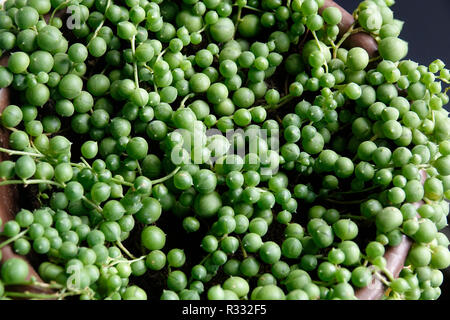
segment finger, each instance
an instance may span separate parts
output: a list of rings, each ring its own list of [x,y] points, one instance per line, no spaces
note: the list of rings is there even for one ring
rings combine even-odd
[[[360,32],[350,36],[344,43],[344,46],[348,48],[356,47],[360,47],[365,49],[368,53],[370,57],[375,56],[378,50],[377,42],[373,37],[368,34],[364,32]],[[325,0],[324,6],[319,9],[320,13],[326,8],[332,6],[337,8],[341,11],[342,17],[342,21],[338,25],[340,32],[341,36],[347,32],[347,31],[355,21],[354,17],[347,11],[332,0]]]
[[[396,278],[398,277],[403,267],[410,248],[412,244],[412,242],[407,236],[403,235],[402,240],[399,245],[391,247],[388,249],[384,256],[386,260],[386,269]],[[358,290],[355,294],[356,298],[360,300],[378,300],[382,298],[385,293],[386,288],[380,280],[376,278],[374,278],[371,283],[367,286]]]

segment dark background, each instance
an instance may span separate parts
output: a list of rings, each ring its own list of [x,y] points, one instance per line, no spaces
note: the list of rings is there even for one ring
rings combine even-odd
[[[438,58],[447,63],[447,69],[450,65],[450,0],[396,0],[396,4],[390,8],[394,11],[395,18],[405,21],[400,37],[409,43],[409,52],[407,58],[427,66],[433,61]],[[444,270],[445,279],[441,288],[442,292],[441,296],[439,300],[450,300],[450,267]],[[355,0],[334,0],[349,12],[353,12],[361,1]],[[448,226],[443,231],[450,239],[450,230]],[[444,107],[450,111],[450,104]]]

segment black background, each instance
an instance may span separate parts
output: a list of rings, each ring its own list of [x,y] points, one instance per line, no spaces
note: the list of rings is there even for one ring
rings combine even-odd
[[[407,58],[427,66],[433,61],[438,58],[445,62],[448,68],[450,66],[450,0],[397,0],[394,6],[390,7],[394,12],[394,17],[405,22],[400,37],[409,43],[409,52]],[[450,267],[444,270],[445,279],[441,288],[442,292],[440,300],[450,300]],[[355,0],[334,0],[349,12],[353,12],[361,1]],[[450,230],[448,226],[444,231],[450,238]],[[450,105],[447,105],[445,109],[450,110]]]

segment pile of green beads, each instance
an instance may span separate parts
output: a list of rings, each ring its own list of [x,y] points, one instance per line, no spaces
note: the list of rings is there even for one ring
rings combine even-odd
[[[394,0],[362,0],[354,14],[356,20],[347,33],[340,34],[341,10],[325,6],[325,0],[123,0],[6,0],[0,12],[0,51],[8,62],[0,68],[0,87],[10,90],[11,103],[1,113],[0,122],[9,132],[9,147],[0,150],[11,157],[0,163],[0,186],[18,185],[23,194],[33,194],[33,201],[25,201],[13,220],[2,222],[0,249],[8,244],[19,257],[9,258],[0,268],[0,295],[1,299],[28,298],[32,299],[61,298],[124,300],[146,299],[181,300],[281,300],[358,299],[358,291],[377,279],[389,288],[384,299],[432,300],[439,298],[444,269],[450,265],[449,240],[440,230],[447,225],[450,193],[450,120],[445,109],[450,73],[441,60],[434,60],[428,67],[406,59],[408,44],[399,38],[403,22],[395,18],[390,8]],[[413,243],[399,277],[386,268],[385,252],[403,241],[408,236]],[[379,53],[372,58],[364,48],[343,49],[342,45],[349,36],[360,31],[370,34],[378,43]],[[49,294],[13,291],[12,285],[27,285],[53,290]],[[31,254],[40,279],[30,278],[26,256]]]

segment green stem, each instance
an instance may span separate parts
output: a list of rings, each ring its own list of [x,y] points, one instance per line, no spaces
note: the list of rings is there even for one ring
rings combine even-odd
[[[374,274],[376,278],[382,282],[382,283],[388,287],[390,286],[390,283],[383,277],[378,273],[376,271]]]
[[[340,40],[336,45],[333,52],[333,58],[336,58],[337,56],[337,52],[339,48],[343,43],[352,33],[356,24],[357,19],[350,27],[346,33],[344,34]]]
[[[358,200],[346,201],[335,200],[337,199],[334,199],[328,198],[324,200],[331,203],[347,205],[348,204],[358,204],[363,202],[367,199]]]
[[[193,93],[189,93],[191,94],[186,95],[180,103],[180,107],[179,105],[178,109],[181,109],[185,107],[185,102],[189,99],[195,96],[195,94]]]
[[[3,152],[8,154],[9,155],[26,155],[34,157],[44,157],[44,155],[40,153],[36,153],[20,151],[12,150],[5,148],[0,147],[0,152]]]
[[[152,74],[154,73],[153,69],[146,64],[145,63],[144,67],[149,70]]]
[[[74,167],[76,167],[80,169],[86,168],[85,167],[85,165],[80,163],[74,163],[70,162],[70,165]]]
[[[369,63],[379,60],[383,59],[380,57],[382,56],[376,56],[376,57],[369,59]]]
[[[31,180],[7,180],[0,182],[0,186],[9,185],[14,185],[21,184],[26,185],[35,184],[39,184],[41,183],[53,185],[60,187],[64,187],[60,183],[53,181],[41,179],[33,179]]]
[[[159,60],[165,53],[167,51],[167,47],[166,49],[162,50],[158,56],[157,57],[155,61],[155,62]]]
[[[103,26],[105,22],[105,18],[99,25],[94,32],[93,36],[91,38],[86,46],[86,47],[90,47],[89,46],[93,39],[97,37],[98,33]],[[105,14],[106,13],[110,6],[111,2],[111,0],[108,0],[105,10]]]
[[[206,28],[210,25],[206,24],[201,28],[201,29],[196,32],[200,34],[202,33],[202,32],[206,30]]]
[[[333,50],[337,50],[336,44],[335,44],[333,40],[328,37],[328,38],[330,42],[330,44]]]
[[[213,254],[211,252],[207,254],[199,263],[199,265],[201,265]]]
[[[247,5],[246,4],[243,8],[251,10],[258,12],[263,13],[264,11],[257,8],[252,7]]]
[[[117,184],[121,184],[129,187],[133,187],[134,186],[133,183],[125,181],[115,178],[111,178],[111,181],[117,183]]]
[[[142,260],[146,258],[146,255],[144,255],[140,257],[132,260],[116,260],[109,264],[108,263],[108,267],[110,267],[116,265],[120,263],[126,263],[130,264],[134,262]]]
[[[66,2],[63,2],[56,7],[53,11],[49,20],[48,25],[51,25],[53,20],[54,16],[58,10],[62,9],[65,5],[69,4],[69,1],[64,1]]]
[[[321,44],[320,46],[320,42],[317,36],[315,31],[311,31],[314,38],[318,47],[319,48],[321,53],[324,53]],[[325,70],[327,74],[328,72],[328,65],[326,61],[325,62]]]
[[[373,186],[371,187],[357,191],[352,191],[340,192],[336,192],[332,194],[334,195],[349,195],[356,194],[373,190],[378,188],[381,186]]]
[[[134,255],[130,253],[126,247],[119,241],[117,241],[116,244],[118,247],[132,259],[136,260],[137,259]]]
[[[64,288],[62,285],[53,281],[51,283],[39,282],[35,280],[30,280],[19,284],[19,285],[24,286],[32,286],[41,288],[52,289],[60,289]]]
[[[139,161],[136,161],[137,165],[137,170],[139,175],[142,176],[142,169],[140,164]]]
[[[92,168],[90,164],[82,157],[80,158],[83,163],[89,168],[91,169]]]
[[[320,286],[329,286],[334,283],[334,281],[326,282],[324,281],[314,280],[311,282]]]
[[[0,249],[20,238],[28,232],[28,228],[23,231],[17,234],[16,236],[12,237],[5,241],[1,243],[0,244]]]
[[[339,217],[344,218],[359,220],[366,220],[368,219],[362,216],[350,215],[342,215]]]
[[[159,179],[153,180],[152,183],[153,185],[161,183],[169,179],[175,175],[181,168],[182,167],[178,167],[174,170],[168,175]]]
[[[238,9],[236,21],[235,26],[235,32],[237,32],[238,26],[241,21],[242,7],[240,6],[239,5]]]
[[[238,237],[237,237],[239,241],[240,247],[244,258],[247,258],[248,256],[246,251],[240,238]]]
[[[136,88],[139,88],[139,83],[138,70],[136,58],[134,58],[133,64],[134,72],[134,76],[135,84]],[[131,46],[133,57],[135,57],[136,50],[135,45],[135,36],[134,34],[131,40]]]
[[[95,208],[95,209],[101,213],[103,212],[103,210],[99,205],[95,204],[92,200],[88,199],[85,195],[83,195],[82,200],[86,202]]]
[[[395,279],[391,272],[387,269],[386,268],[382,268],[381,270],[386,276],[389,280],[390,281],[394,281]]]
[[[281,107],[290,102],[294,97],[294,96],[288,94],[281,98],[277,105],[272,106],[270,105],[265,106],[266,109],[272,110],[276,110]]]
[[[43,299],[47,299],[58,298],[62,295],[58,293],[52,294],[33,293],[28,291],[24,291],[26,292],[5,292],[4,295],[8,297],[19,298],[28,298],[33,299],[31,298]]]

